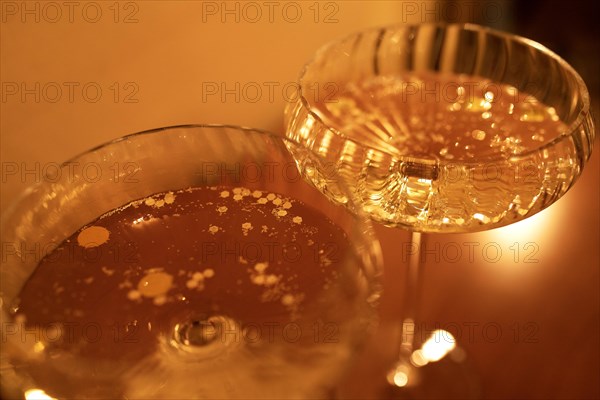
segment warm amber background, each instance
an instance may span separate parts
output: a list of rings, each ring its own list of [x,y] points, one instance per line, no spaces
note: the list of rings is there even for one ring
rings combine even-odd
[[[272,24],[265,13],[256,24],[229,16],[223,24],[219,15],[203,17],[203,1],[141,1],[120,3],[118,21],[114,22],[113,2],[97,2],[103,13],[97,24],[84,21],[81,11],[85,2],[81,2],[70,23],[66,8],[56,24],[44,20],[54,18],[54,11],[32,0],[27,7],[40,7],[40,22],[34,16],[8,15],[13,4],[21,11],[22,2],[2,2],[0,79],[5,86],[13,82],[41,83],[56,82],[98,83],[104,92],[97,104],[85,101],[77,88],[72,103],[64,91],[62,99],[54,104],[42,97],[37,104],[30,95],[24,102],[17,96],[9,96],[0,103],[1,162],[25,163],[30,169],[37,163],[61,162],[90,147],[128,133],[161,126],[190,123],[228,123],[282,131],[282,112],[285,101],[280,89],[269,99],[264,82],[278,82],[280,87],[295,80],[302,65],[322,43],[365,27],[402,22],[439,21],[448,16],[444,4],[436,6],[433,2],[369,1],[319,2],[316,23],[313,2],[299,2],[303,15],[297,23],[287,22],[277,8]],[[477,324],[473,341],[464,336],[462,342],[483,385],[484,399],[599,398],[599,377],[599,203],[598,192],[600,155],[596,151],[576,186],[558,203],[537,216],[514,226],[479,234],[438,236],[431,240],[443,243],[456,242],[465,250],[464,242],[499,243],[504,257],[497,263],[486,262],[478,250],[472,263],[465,254],[453,263],[428,259],[422,317],[428,326],[458,324],[466,335],[466,323]],[[598,25],[591,7],[585,2],[532,1],[522,2],[491,1],[500,8],[501,16],[483,15],[484,2],[456,2],[463,21],[470,20],[523,34],[548,45],[572,63],[590,86],[598,110]],[[394,318],[401,292],[396,286],[403,266],[397,243],[408,240],[408,233],[379,227],[388,274],[381,329],[349,379],[349,392],[356,398],[377,398],[378,373],[394,346],[385,339],[394,337]],[[230,95],[223,102],[218,95],[203,100],[202,84],[213,83],[231,86],[253,82],[266,89],[257,103],[241,96],[239,103]],[[24,180],[12,176],[2,182],[1,207],[4,211],[17,194],[35,179],[30,175]],[[502,336],[496,344],[486,340],[481,329],[486,323],[502,327]],[[525,331],[514,340],[514,327],[537,326],[533,343],[525,342]],[[536,263],[523,263],[525,243],[537,243]],[[123,103],[128,81],[137,86],[136,103]],[[522,250],[515,264],[510,246],[516,241]],[[122,89],[116,102],[110,87],[116,81]],[[123,23],[124,17],[137,8],[134,23]],[[335,21],[325,24],[325,17],[332,11]]]

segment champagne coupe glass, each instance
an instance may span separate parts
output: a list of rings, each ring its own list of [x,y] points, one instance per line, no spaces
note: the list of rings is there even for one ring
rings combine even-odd
[[[471,24],[419,24],[393,26],[363,31],[323,46],[304,68],[299,79],[300,97],[287,106],[285,115],[287,135],[322,157],[328,171],[335,171],[352,182],[354,191],[373,220],[389,226],[411,230],[413,248],[422,249],[423,242],[430,233],[471,232],[486,230],[514,223],[535,214],[556,201],[574,184],[590,155],[594,133],[587,88],[575,70],[558,56],[540,44],[528,39]],[[456,345],[446,335],[419,343],[417,300],[422,259],[416,251],[408,262],[402,330],[398,361],[387,377],[390,384],[414,395],[445,384],[438,381],[423,382],[425,372]],[[327,191],[327,182],[317,182],[317,186]],[[451,389],[443,389],[451,397]]]
[[[379,291],[380,251],[360,206],[348,208],[330,201],[302,175],[322,170],[319,159],[290,139],[256,130],[231,126],[193,125],[158,129],[126,136],[90,150],[56,168],[44,180],[27,190],[2,218],[3,255],[1,269],[2,342],[1,373],[3,398],[105,398],[117,399],[186,398],[242,398],[247,399],[324,398],[337,382],[360,340],[373,324]],[[340,179],[333,179],[329,188],[352,204],[353,196]],[[304,154],[300,169],[289,152]]]

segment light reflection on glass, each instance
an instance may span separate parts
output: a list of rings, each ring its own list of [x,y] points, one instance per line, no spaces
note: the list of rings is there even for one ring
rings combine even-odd
[[[45,345],[41,342],[36,342],[33,348],[34,352],[39,353],[45,350]]]
[[[501,243],[524,242],[543,237],[544,233],[547,229],[547,223],[553,218],[548,214],[552,214],[553,209],[548,209],[533,216],[513,224],[490,231],[485,234]]]
[[[310,118],[308,118],[305,124],[300,130],[301,139],[304,140],[308,139],[311,131],[314,124],[314,119]]]
[[[409,379],[409,375],[410,367],[404,364],[400,364],[388,374],[387,379],[389,383],[398,387],[404,387],[408,385]]]
[[[160,218],[152,217],[140,217],[132,221],[132,226],[135,227],[147,226],[147,225],[158,221],[159,219]]]
[[[56,400],[55,398],[51,397],[44,392],[43,390],[35,388],[36,389],[30,389],[26,391],[24,395],[26,400]]]
[[[440,360],[456,348],[456,341],[454,337],[450,332],[443,330],[435,330],[422,346],[421,348],[413,352],[410,359],[412,364],[417,367],[421,367],[431,362],[436,362]]]
[[[411,363],[417,367],[421,367],[429,363],[429,361],[424,357],[423,352],[421,349],[417,349],[419,350],[414,351],[411,356]]]
[[[443,330],[434,330],[430,337],[423,345],[421,349],[423,358],[429,362],[435,362],[440,360],[456,347],[456,340],[450,332]]]
[[[560,230],[551,229],[561,223],[561,213],[564,208],[558,207],[551,207],[531,217],[507,226],[481,233],[480,249],[487,245],[486,251],[481,251],[481,261],[486,265],[505,271],[515,271],[515,268],[506,268],[518,266],[517,270],[532,270],[524,267],[533,267],[542,265],[541,261],[552,256],[558,247],[549,245],[558,242],[558,238],[553,236],[559,234]]]

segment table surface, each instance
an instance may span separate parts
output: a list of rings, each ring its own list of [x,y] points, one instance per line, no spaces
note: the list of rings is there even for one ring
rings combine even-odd
[[[336,2],[285,2],[270,15],[264,3],[256,2],[263,12],[256,22],[246,3],[229,2],[233,14],[224,13],[222,2],[83,2],[70,13],[64,5],[59,16],[42,2],[28,2],[29,14],[21,2],[4,2],[0,35],[0,73],[3,86],[0,119],[2,161],[34,169],[62,161],[93,146],[128,133],[163,126],[191,123],[225,123],[250,126],[281,132],[286,85],[294,83],[302,65],[322,43],[366,27],[401,22],[419,22],[432,2]],[[430,235],[428,243],[438,249],[463,249],[459,258],[430,256],[425,264],[421,319],[427,328],[444,327],[458,336],[483,387],[483,399],[599,398],[600,394],[599,300],[599,208],[600,154],[596,150],[576,185],[555,205],[528,220],[507,227],[476,234]],[[343,395],[350,398],[376,398],[384,367],[390,362],[397,338],[405,253],[409,232],[377,226],[385,260],[385,294],[382,301],[380,328],[347,376]],[[1,210],[37,178],[35,173],[23,177],[2,177]],[[500,248],[503,256],[494,262],[481,251],[489,243]],[[261,86],[259,98],[242,88]],[[474,257],[469,258],[467,248],[476,242]],[[220,90],[234,88],[239,87],[237,94],[225,94]],[[101,95],[96,101],[93,91],[100,87]],[[57,84],[63,92],[55,101]],[[19,93],[10,94],[16,83]]]

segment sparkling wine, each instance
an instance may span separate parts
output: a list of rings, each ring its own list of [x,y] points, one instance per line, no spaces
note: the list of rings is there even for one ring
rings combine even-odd
[[[13,309],[19,332],[8,339],[31,342],[34,352],[17,367],[50,396],[72,398],[270,398],[318,396],[303,388],[321,388],[334,381],[352,346],[350,330],[363,328],[366,307],[360,307],[364,284],[357,269],[358,259],[344,231],[319,211],[289,196],[244,188],[224,186],[181,190],[158,194],[132,202],[110,212],[78,230],[44,258],[24,286]]]
[[[554,109],[541,103],[535,98],[510,86],[471,76],[427,73],[423,72],[402,76],[378,76],[340,86],[338,92],[309,99],[312,115],[300,101],[292,109],[287,117],[296,121],[289,126],[288,134],[320,154],[336,169],[349,178],[354,188],[362,197],[365,209],[377,220],[392,226],[403,226],[420,231],[477,231],[513,223],[541,210],[565,193],[578,175],[581,163],[578,157],[576,138],[560,138],[568,130]],[[325,173],[314,175],[324,180]],[[555,141],[561,141],[553,146],[545,146]],[[323,129],[322,122],[331,129]]]

